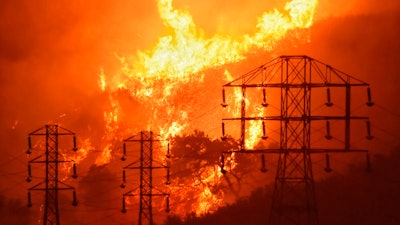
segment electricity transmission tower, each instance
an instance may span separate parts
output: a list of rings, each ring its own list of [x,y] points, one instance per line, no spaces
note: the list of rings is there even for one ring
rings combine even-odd
[[[169,198],[170,194],[162,191],[153,186],[153,170],[158,169],[167,169],[166,178],[166,184],[170,185],[170,171],[169,166],[156,160],[155,157],[159,157],[159,155],[155,155],[157,148],[161,147],[155,143],[160,142],[168,142],[165,140],[159,140],[154,138],[153,132],[146,132],[142,131],[137,135],[132,136],[124,140],[122,161],[126,161],[127,151],[127,144],[131,142],[138,143],[140,144],[140,158],[124,167],[123,170],[123,183],[121,184],[121,188],[126,188],[126,174],[125,170],[130,169],[135,169],[140,170],[140,182],[138,187],[123,194],[122,205],[122,213],[126,213],[126,207],[125,198],[131,196],[139,196],[139,210],[138,225],[153,225],[152,202],[152,198],[155,196],[162,196],[166,197],[166,212],[170,212],[169,203]],[[169,158],[169,143],[166,158]],[[139,188],[139,194],[136,193]]]
[[[77,151],[75,133],[69,130],[56,125],[46,125],[28,134],[28,149],[26,153],[29,155],[35,154],[34,158],[28,162],[28,175],[27,182],[31,182],[32,178],[31,165],[36,163],[45,165],[45,179],[28,189],[28,207],[32,207],[31,196],[31,191],[44,191],[45,193],[43,224],[46,225],[60,225],[58,202],[58,190],[72,190],[73,196],[73,200],[72,204],[76,207],[77,203],[75,188],[59,180],[59,173],[60,163],[73,163],[72,160],[63,159],[59,151],[59,142],[60,136],[73,136],[73,151]],[[32,136],[37,136],[45,138],[44,142],[39,142],[34,146],[32,146]],[[73,179],[77,178],[76,169],[76,165],[74,162],[73,167]],[[44,152],[36,153],[36,152],[44,149]]]
[[[261,153],[262,172],[266,171],[264,154],[272,153],[278,155],[278,161],[269,224],[274,225],[319,225],[311,158],[312,153],[326,153],[326,171],[330,173],[329,153],[365,152],[367,160],[367,169],[370,169],[368,150],[354,148],[351,144],[351,128],[357,126],[353,121],[365,121],[367,126],[366,139],[372,139],[369,118],[365,116],[356,116],[352,114],[351,103],[352,99],[352,90],[357,87],[367,87],[367,105],[372,106],[370,89],[368,84],[319,61],[307,56],[281,56],[247,73],[223,86],[223,108],[228,106],[225,89],[230,88],[236,91],[236,97],[240,91],[239,108],[240,116],[222,119],[222,140],[228,139],[225,133],[225,124],[229,121],[240,121],[240,140],[239,149],[224,152],[221,157],[221,172],[225,173],[225,155],[236,153]],[[279,148],[268,148],[250,149],[246,148],[246,135],[249,131],[248,123],[258,121],[262,129],[262,139],[267,140],[266,124],[279,124]],[[271,103],[266,100],[279,102],[280,107],[275,114],[271,111],[260,113],[251,113],[251,99],[258,95],[261,103],[256,106],[266,109]],[[322,125],[325,129],[325,138],[328,143],[317,145],[314,137],[321,136],[311,129],[312,125]],[[311,106],[322,98],[315,95],[322,91],[326,93],[326,103],[322,103],[323,108],[316,113]],[[331,90],[343,99],[343,105],[335,109],[331,100]],[[331,134],[331,123],[340,129],[339,135],[344,141],[332,143],[335,138]],[[280,94],[280,100],[268,98],[268,93],[275,91],[275,98]]]

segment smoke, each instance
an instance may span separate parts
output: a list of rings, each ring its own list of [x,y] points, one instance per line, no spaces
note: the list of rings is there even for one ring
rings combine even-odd
[[[25,157],[26,143],[26,135],[31,131],[49,122],[61,123],[83,137],[95,137],[98,141],[104,133],[103,113],[109,99],[100,93],[98,83],[101,70],[110,77],[119,74],[121,65],[115,56],[132,56],[139,50],[145,50],[151,48],[160,36],[170,32],[164,28],[157,11],[156,1],[113,1],[109,0],[93,1],[54,1],[2,0],[0,6],[0,98],[2,105],[0,112],[0,140],[2,144],[0,165],[2,202],[18,201],[13,208],[18,209],[26,199],[27,186],[25,182],[27,161]],[[343,0],[333,1],[321,0],[317,12],[317,20],[309,34],[309,42],[293,45],[293,41],[283,42],[272,54],[307,54],[342,70],[371,84],[373,97],[376,106],[372,110],[371,120],[374,134],[377,138],[372,144],[374,153],[388,154],[399,141],[398,129],[400,109],[397,103],[399,75],[398,65],[400,46],[398,38],[400,33],[398,26],[400,5],[399,1],[357,0],[347,1]],[[196,24],[204,30],[207,36],[217,33],[241,36],[246,33],[252,33],[258,17],[262,12],[270,10],[274,7],[282,8],[282,1],[241,1],[182,1],[174,1],[175,7],[184,8],[191,13]],[[114,165],[113,169],[90,168],[91,165],[86,165],[90,174],[85,173],[79,186],[83,188],[83,195],[96,190],[95,184],[97,176],[105,176],[103,185],[118,187],[119,183],[115,183],[115,173],[120,173],[119,165]],[[225,78],[219,77],[217,83],[209,74],[205,79],[204,91],[191,97],[201,98],[199,106],[218,104],[220,96],[220,83]],[[233,76],[238,76],[247,71],[270,59],[272,53],[263,53],[239,65],[233,65]],[[195,123],[202,129],[217,120],[214,126],[208,131],[218,133],[220,119],[216,113],[212,113],[206,118]],[[2,215],[17,216],[4,210],[6,204],[2,204]],[[207,113],[202,110],[193,110],[200,113],[193,118],[198,118]],[[91,202],[96,196],[82,197]],[[119,208],[109,214],[119,214]],[[35,201],[42,201],[39,193]],[[394,166],[387,171],[398,171]],[[383,189],[387,183],[381,180]],[[135,118],[135,122],[140,123],[140,118]],[[220,71],[211,71],[212,75]],[[379,168],[384,162],[375,166]],[[108,178],[112,183],[105,182]]]
[[[333,1],[325,0],[321,0],[316,14],[316,19],[327,19],[331,17],[337,17],[351,15],[381,14],[384,13],[396,12],[400,7],[400,3],[396,1],[384,0],[385,1],[373,0],[350,0],[352,1],[340,0]]]
[[[28,224],[32,216],[32,215],[26,205],[22,203],[23,202],[19,199],[12,198],[8,198],[2,195],[0,195],[0,216],[1,214],[0,222],[3,224],[18,224],[22,225],[24,224]],[[22,218],[21,215],[25,215]]]
[[[39,120],[39,124],[52,120],[56,120],[59,115],[76,106],[75,103],[83,99],[88,100],[87,96],[98,90],[98,76],[102,68],[109,73],[116,73],[115,66],[119,66],[114,55],[134,51],[141,46],[147,47],[157,38],[157,27],[152,24],[157,20],[155,4],[140,4],[127,1],[116,3],[109,1],[87,1],[83,3],[79,1],[58,1],[54,2],[40,1],[33,3],[29,1],[2,1],[1,26],[0,67],[2,71],[2,98],[14,106],[7,114],[14,114],[15,119],[31,120],[23,112],[29,111],[34,114],[34,119]],[[149,18],[143,21],[143,17]],[[17,111],[17,116],[13,113]]]
[[[258,17],[264,13],[272,10],[276,8],[281,10],[286,2],[277,0],[263,1],[251,0],[244,3],[240,1],[235,1],[221,0],[211,1],[179,0],[174,2],[177,7],[186,10],[191,14],[195,22],[200,28],[204,30],[206,34],[211,35],[218,33],[224,35],[241,36],[244,34],[249,34],[254,32]]]
[[[33,3],[26,1],[7,1],[1,3],[0,45],[1,97],[4,103],[14,107],[7,107],[1,113],[4,125],[10,127],[18,120],[26,123],[34,118],[36,122],[30,127],[35,127],[51,120],[57,120],[60,115],[89,101],[88,96],[98,90],[98,76],[102,67],[107,75],[118,74],[120,66],[114,55],[132,55],[137,51],[150,48],[161,34],[165,32],[158,15],[155,0],[145,4],[132,1],[121,1],[117,3],[110,1],[58,1],[50,3],[44,0]],[[277,1],[270,1],[266,3],[259,1],[250,1],[245,4],[234,1],[228,2],[220,0],[211,2],[185,1],[175,1],[175,5],[186,9],[191,12],[196,23],[208,33],[237,34],[250,33],[254,27],[257,17],[264,11],[283,5]],[[325,15],[321,18],[329,18],[330,15],[339,16],[363,14],[380,14],[397,10],[400,4],[396,1],[355,1],[321,1],[317,12]],[[375,21],[368,21],[373,23],[369,26],[366,22],[361,25],[369,31]],[[395,31],[385,28],[385,33]],[[347,48],[344,44],[338,44],[343,48]],[[336,51],[348,50],[340,48]],[[311,39],[317,39],[312,35]]]
[[[385,224],[393,225],[398,223],[400,219],[397,212],[400,196],[398,191],[398,187],[400,180],[396,178],[399,170],[396,162],[400,159],[398,148],[396,148],[390,155],[378,155],[374,157],[374,171],[371,173],[364,173],[365,165],[358,164],[346,165],[351,171],[344,173],[342,170],[334,169],[331,174],[326,174],[326,179],[315,182],[319,214],[319,219],[320,223],[329,225],[340,224],[364,225]],[[272,199],[273,185],[268,185],[254,190],[248,197],[239,199],[236,203],[221,208],[217,212],[199,217],[193,215],[189,215],[184,218],[177,218],[173,216],[167,218],[165,224],[169,225],[176,224],[184,225],[189,224],[206,224],[210,225],[219,224],[266,224],[268,221]]]
[[[98,81],[101,68],[108,73],[117,73],[120,64],[114,55],[134,52],[139,48],[148,48],[157,38],[162,26],[159,20],[155,1],[146,1],[146,4],[136,1],[49,1],[41,0],[33,2],[25,0],[19,1],[4,0],[0,4],[0,97],[2,105],[0,112],[0,139],[2,143],[0,164],[1,182],[0,194],[5,198],[1,213],[3,224],[18,224],[9,217],[20,218],[12,211],[16,207],[7,208],[7,204],[15,199],[22,203],[25,212],[27,190],[29,186],[25,181],[27,174],[27,160],[25,153],[27,146],[27,134],[49,122],[58,123],[78,133],[78,139],[84,139],[92,131],[93,137],[102,137],[104,128],[103,114],[105,97],[100,95]],[[29,221],[21,220],[23,224],[35,224],[41,216],[40,206],[43,200],[42,192],[37,192],[33,198],[34,207],[28,210],[35,215]],[[43,168],[33,168],[34,182],[40,182],[43,177]],[[83,168],[78,166],[78,171],[83,172]],[[70,205],[70,199],[66,199],[66,204]]]
[[[372,97],[376,105],[368,110],[368,114],[374,127],[373,129],[376,137],[381,138],[379,141],[375,140],[372,150],[379,152],[383,150],[382,141],[391,146],[396,146],[399,133],[397,127],[400,122],[399,117],[400,107],[396,104],[392,104],[396,101],[395,96],[399,95],[398,85],[400,69],[397,65],[399,59],[398,52],[400,49],[400,44],[398,38],[400,31],[397,25],[400,21],[399,12],[399,7],[397,12],[392,12],[393,9],[384,13],[377,13],[357,15],[344,16],[333,19],[317,22],[311,30],[311,42],[296,49],[296,53],[304,52],[335,67],[370,84],[372,89]],[[361,99],[356,99],[357,104],[361,104],[366,101],[366,95]],[[354,110],[358,106],[354,106]]]

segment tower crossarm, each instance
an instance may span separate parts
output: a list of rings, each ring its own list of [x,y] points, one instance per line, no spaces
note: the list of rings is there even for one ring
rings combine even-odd
[[[329,153],[366,153],[368,172],[370,168],[368,149],[356,148],[351,145],[352,125],[351,121],[366,121],[367,127],[366,139],[372,140],[369,117],[354,115],[351,109],[351,103],[353,99],[359,99],[358,95],[352,96],[352,90],[358,87],[367,87],[367,106],[373,106],[369,84],[365,82],[317,60],[305,55],[297,55],[289,56],[285,55],[276,58],[242,75],[222,86],[222,107],[227,108],[233,103],[233,108],[226,111],[235,116],[222,118],[222,140],[228,140],[225,124],[230,121],[240,121],[239,148],[222,152],[220,160],[221,173],[226,173],[225,166],[225,158],[232,158],[224,156],[235,153],[254,154],[261,154],[261,172],[267,172],[265,154],[278,154],[278,162],[269,225],[319,225],[315,195],[311,157],[311,154],[326,153],[326,165],[325,171],[331,172]],[[265,142],[253,149],[254,140],[247,146],[248,131],[253,131],[250,136],[254,137],[254,131],[260,132],[260,141],[268,140],[268,130],[264,121],[274,121],[270,123],[279,124],[279,148],[260,148]],[[326,121],[326,142],[321,143],[311,142],[313,131],[311,124],[322,124],[317,121]],[[344,128],[340,136],[343,140],[336,139],[343,143],[343,148],[340,143],[333,143],[327,142],[333,138],[331,134],[331,121],[335,121],[335,128]],[[321,106],[330,107],[334,105],[331,98],[331,88],[336,93],[341,93],[342,100],[334,110],[322,109]],[[312,98],[312,93],[321,93],[321,88],[326,88],[326,102],[321,105],[321,97]],[[226,97],[226,90],[229,88],[233,89],[234,97],[230,98]],[[310,108],[316,101],[320,106],[315,109]],[[259,121],[260,127],[252,130],[253,126],[259,126],[253,121]],[[257,104],[251,101],[256,99],[263,100]],[[273,101],[273,111],[268,109]],[[275,95],[273,99],[269,99],[270,95]],[[263,95],[257,97],[258,92]],[[320,129],[316,130],[320,134]]]
[[[63,136],[72,136],[73,145],[72,149],[75,153],[78,150],[76,146],[76,138],[75,133],[56,124],[48,124],[33,131],[28,134],[28,149],[26,153],[30,156],[32,154],[38,154],[28,161],[28,178],[26,179],[27,183],[32,181],[32,175],[31,164],[43,164],[45,179],[29,188],[28,189],[28,207],[32,206],[30,191],[45,191],[45,197],[43,213],[43,225],[58,225],[60,221],[58,203],[58,191],[67,190],[72,190],[73,198],[72,204],[76,207],[77,203],[75,188],[72,186],[63,182],[59,178],[60,171],[59,171],[61,163],[73,163],[73,173],[72,178],[77,178],[76,169],[76,165],[73,160],[68,159],[61,155],[59,148],[59,138]],[[45,144],[38,144],[33,147],[32,140],[33,137],[38,138],[43,137],[45,141],[39,142]],[[64,159],[58,159],[62,156]]]
[[[156,150],[160,150],[154,143],[164,142],[168,143],[168,141],[155,138],[154,132],[143,131],[124,140],[123,145],[123,156],[121,160],[126,160],[127,156],[127,143],[136,143],[140,145],[138,151],[140,155],[139,159],[123,167],[123,183],[121,184],[121,188],[125,188],[127,184],[126,175],[126,169],[139,170],[139,187],[126,192],[122,196],[122,212],[126,214],[126,205],[125,198],[133,196],[139,196],[139,208],[138,225],[153,225],[152,208],[152,198],[154,197],[163,196],[167,198],[166,203],[166,211],[169,212],[169,193],[163,192],[156,188],[153,184],[153,171],[156,169],[167,169],[166,180],[166,184],[170,184],[169,177],[169,166],[156,160],[155,159]],[[168,146],[166,160],[169,156],[169,143]]]

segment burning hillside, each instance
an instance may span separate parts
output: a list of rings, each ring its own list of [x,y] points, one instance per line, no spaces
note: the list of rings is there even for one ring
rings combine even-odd
[[[286,3],[283,9],[274,9],[259,16],[255,34],[246,34],[239,37],[234,37],[227,34],[220,34],[206,35],[202,29],[197,26],[189,12],[174,8],[172,0],[159,0],[158,5],[158,11],[165,26],[170,30],[169,34],[160,38],[154,48],[144,51],[138,51],[137,55],[132,57],[119,57],[122,67],[121,71],[118,75],[105,73],[100,74],[100,88],[109,98],[110,108],[104,111],[105,129],[102,152],[96,162],[97,166],[109,163],[121,140],[132,132],[137,132],[141,129],[151,130],[160,134],[162,138],[169,139],[196,129],[191,118],[198,116],[198,108],[214,108],[215,103],[211,104],[203,103],[197,99],[211,99],[219,89],[215,84],[222,82],[226,79],[231,79],[228,72],[224,72],[228,77],[214,74],[220,71],[222,66],[245,60],[247,55],[260,51],[269,51],[289,32],[310,27],[317,4],[315,0],[297,0]],[[177,213],[184,214],[188,208],[197,213],[206,213],[213,208],[224,203],[224,196],[221,190],[212,192],[209,188],[218,188],[219,182],[219,174],[214,160],[205,169],[201,176],[193,180],[193,174],[185,178],[194,184],[187,184],[187,181],[180,182],[179,185],[192,186],[193,190],[191,196],[198,196],[192,206],[185,206],[186,210]],[[177,198],[185,199],[188,194],[179,187],[173,187],[172,195],[180,193]],[[197,149],[189,148],[185,151],[213,151],[209,148]],[[208,131],[216,126],[218,122],[213,125],[208,122],[204,128]],[[134,108],[139,109],[140,113],[131,113]],[[209,121],[219,121],[217,116]],[[141,126],[137,125],[137,120],[141,120]],[[253,145],[258,142],[253,139]]]
[[[2,18],[0,39],[2,43],[0,56],[1,84],[1,97],[5,106],[1,113],[6,163],[1,168],[7,178],[3,180],[6,196],[14,196],[25,205],[27,188],[23,185],[26,178],[26,134],[35,128],[48,123],[56,123],[69,128],[77,134],[79,150],[73,157],[78,164],[78,182],[76,186],[80,208],[70,208],[69,196],[62,196],[62,217],[71,222],[80,221],[84,223],[117,223],[121,221],[133,221],[139,206],[134,198],[128,203],[129,215],[121,215],[121,173],[122,139],[143,130],[152,131],[170,140],[173,157],[171,163],[171,213],[181,216],[192,212],[197,216],[214,212],[220,207],[250,192],[257,185],[272,181],[271,173],[259,175],[260,163],[258,158],[230,158],[232,172],[223,177],[217,168],[219,153],[223,148],[234,148],[237,144],[235,140],[225,143],[221,141],[221,119],[224,113],[240,113],[235,111],[226,112],[221,106],[221,85],[237,76],[283,52],[309,54],[335,65],[344,65],[343,69],[356,75],[364,73],[371,74],[371,61],[357,72],[359,55],[366,59],[369,51],[358,52],[373,44],[373,33],[367,26],[353,25],[342,23],[331,30],[331,22],[320,23],[315,31],[313,24],[316,18],[325,19],[333,16],[371,12],[375,8],[380,12],[386,10],[383,3],[376,7],[374,1],[325,1],[305,0],[269,1],[249,1],[246,5],[241,1],[215,1],[211,3],[195,1],[169,0],[150,1],[145,3],[134,1],[66,1],[62,0],[51,4],[44,1],[18,4],[13,1],[4,1],[0,10]],[[41,192],[33,196],[37,204],[31,210],[32,214],[31,223],[43,215],[40,211]],[[257,145],[262,132],[258,125],[251,129],[255,135],[245,143],[249,147]],[[345,27],[344,31],[359,39],[358,32],[365,35],[370,42],[357,42],[342,34],[340,27]],[[165,216],[162,200],[156,203],[157,219]],[[104,212],[104,221],[92,217],[98,211]],[[386,8],[396,8],[398,3],[389,2]],[[271,176],[259,183],[259,176]],[[387,56],[382,54],[380,59],[384,65]],[[354,62],[350,63],[345,55],[350,54]],[[314,36],[320,39],[318,44],[313,44]],[[274,160],[268,158],[267,162],[274,166]],[[136,179],[138,174],[132,174],[130,180]],[[398,71],[389,66],[391,74]],[[347,50],[345,54],[338,54],[339,50]],[[372,19],[369,24],[379,27]],[[164,179],[163,173],[156,181]],[[235,168],[236,163],[243,166]]]

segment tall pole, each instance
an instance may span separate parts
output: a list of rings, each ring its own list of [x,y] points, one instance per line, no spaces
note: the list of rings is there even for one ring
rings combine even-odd
[[[240,141],[240,146],[239,144],[240,150],[245,150],[246,146],[246,87],[242,87],[241,89],[242,93],[241,106],[241,118]]]
[[[58,126],[52,126],[46,125],[46,183],[44,216],[45,220],[44,224],[59,224],[58,194],[58,154],[59,156],[58,149]]]
[[[224,164],[225,154],[240,153],[261,154],[262,171],[266,173],[264,154],[272,153],[278,155],[278,162],[275,180],[274,189],[269,221],[270,225],[319,225],[311,157],[312,153],[325,153],[327,166],[325,171],[330,172],[329,153],[360,152],[367,153],[367,170],[370,166],[368,150],[362,149],[357,149],[350,147],[350,127],[351,121],[367,121],[367,140],[371,139],[369,118],[365,116],[351,116],[351,88],[358,87],[368,87],[368,99],[367,106],[372,106],[369,84],[329,66],[308,56],[280,56],[228,83],[223,86],[223,107],[229,107],[225,95],[226,88],[241,88],[242,92],[247,89],[262,89],[263,97],[262,107],[267,107],[265,92],[273,88],[280,88],[280,112],[276,115],[249,116],[246,112],[245,97],[244,93],[241,106],[241,117],[223,118],[222,141],[227,139],[225,128],[225,122],[240,120],[241,124],[240,149],[224,151],[221,158],[221,172],[225,173]],[[244,137],[246,130],[245,120],[262,121],[263,139],[267,138],[264,121],[280,121],[280,138],[279,148],[272,148],[246,149]],[[327,88],[327,98],[326,107],[332,107],[330,88],[334,88],[338,90],[344,90],[345,96],[345,108],[343,114],[334,115],[330,112],[326,115],[315,115],[311,110],[312,99],[311,97],[312,89]],[[314,147],[311,143],[311,122],[326,121],[326,138],[329,142],[332,138],[330,131],[330,121],[344,121],[344,137],[343,146]]]
[[[135,135],[124,140],[124,153],[121,160],[126,160],[127,152],[127,143],[132,142],[136,142],[140,143],[140,156],[139,161],[136,161],[124,167],[123,174],[123,181],[122,188],[126,188],[126,169],[136,169],[140,170],[139,187],[129,191],[123,194],[122,209],[123,214],[127,211],[126,208],[125,198],[131,196],[136,196],[135,192],[139,189],[139,206],[138,225],[153,225],[152,202],[152,196],[162,196],[166,197],[166,211],[169,212],[169,194],[158,190],[153,185],[153,169],[167,169],[166,184],[170,184],[169,177],[169,166],[154,159],[154,143],[163,141],[154,138],[153,132],[147,132],[143,131],[138,134],[140,135]],[[166,157],[169,158],[169,150],[168,148]],[[139,166],[135,165],[139,162]],[[154,188],[156,191],[152,192]]]
[[[29,147],[27,153],[28,155],[35,154],[37,150],[39,152],[41,144],[39,143],[37,147],[33,147],[31,137],[36,136],[45,136],[45,145],[44,154],[37,153],[35,157],[28,162],[28,175],[27,182],[31,182],[32,178],[31,164],[35,163],[44,164],[45,166],[45,180],[35,185],[28,189],[28,207],[32,207],[31,196],[31,191],[45,191],[45,197],[43,215],[43,225],[60,225],[58,194],[59,190],[73,190],[73,205],[76,206],[77,204],[75,188],[59,180],[59,163],[73,163],[72,160],[60,160],[59,155],[60,155],[59,148],[59,137],[66,135],[73,136],[73,150],[77,152],[75,133],[59,126],[55,124],[53,125],[46,125],[28,134],[28,143]],[[76,165],[73,164],[73,178],[77,178],[76,171]]]
[[[282,61],[284,70],[282,70],[281,79],[282,88],[281,89],[281,116],[280,120],[281,132],[281,138],[278,166],[275,178],[275,182],[270,219],[270,224],[291,224],[318,225],[318,218],[315,194],[311,159],[310,154],[310,130],[311,108],[311,88],[306,84],[311,82],[307,72],[309,60],[305,59],[297,73],[293,73],[290,68],[290,58],[286,58]]]

